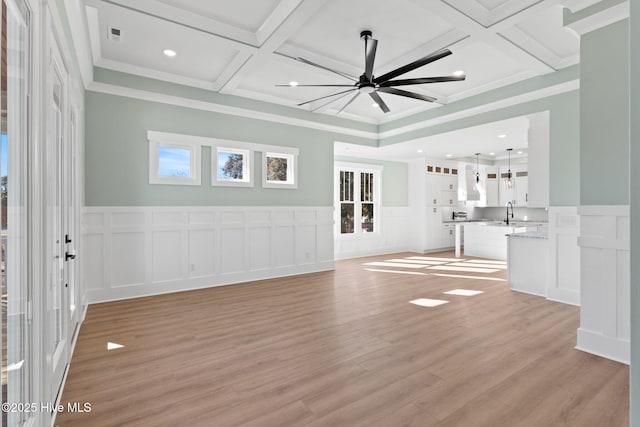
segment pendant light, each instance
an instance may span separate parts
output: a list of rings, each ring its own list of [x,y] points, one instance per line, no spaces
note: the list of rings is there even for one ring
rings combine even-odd
[[[506,175],[507,175],[504,181],[505,188],[509,189],[513,188],[513,184],[512,173],[510,169],[510,157],[511,151],[514,149],[510,148],[505,150],[508,152],[508,171]]]
[[[479,157],[480,153],[475,153],[476,157],[476,184],[479,184],[480,182],[479,165]]]

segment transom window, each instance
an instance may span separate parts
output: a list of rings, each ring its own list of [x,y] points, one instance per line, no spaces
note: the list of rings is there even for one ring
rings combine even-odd
[[[150,141],[149,174],[149,180],[150,184],[193,185],[201,185],[200,163],[201,149],[200,145],[186,141],[181,141],[177,142],[160,138],[154,138],[153,136],[148,140]]]

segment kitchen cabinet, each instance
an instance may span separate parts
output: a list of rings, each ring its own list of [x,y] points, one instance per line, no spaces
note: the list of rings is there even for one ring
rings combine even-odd
[[[441,230],[441,247],[446,248],[450,248],[455,246],[455,224],[443,224]]]
[[[432,250],[442,248],[442,207],[433,206],[428,208],[427,206],[425,222],[425,250]]]
[[[499,183],[500,185],[499,173],[497,169],[493,169],[491,170],[487,170],[485,183],[486,187],[486,206],[500,206],[499,193]]]
[[[527,206],[528,202],[528,171],[515,172],[515,199],[514,206],[521,206],[519,207]]]
[[[512,165],[511,169],[513,184],[511,188],[507,188],[504,183],[507,178],[508,168],[504,167],[500,168],[499,193],[499,206],[506,206],[509,201],[515,206],[527,207],[528,199],[528,176],[527,165]]]

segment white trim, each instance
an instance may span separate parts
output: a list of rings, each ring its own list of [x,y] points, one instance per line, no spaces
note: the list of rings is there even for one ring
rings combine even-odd
[[[89,91],[155,102],[213,112],[279,123],[296,126],[300,126],[324,131],[340,133],[348,135],[370,139],[377,139],[377,133],[346,128],[341,126],[324,124],[302,119],[293,118],[276,114],[268,113],[197,100],[147,91],[123,87],[109,84],[93,82],[87,89]]]
[[[630,365],[630,342],[626,340],[615,339],[600,333],[580,328],[577,331],[577,342],[576,349],[625,364]]]
[[[298,184],[297,172],[298,170],[298,162],[297,155],[273,151],[262,151],[262,188],[272,188],[293,189],[297,188]],[[267,160],[269,157],[286,159],[287,162],[286,181],[280,181],[268,180],[267,176],[268,164]]]
[[[171,139],[154,138],[149,140],[149,184],[156,184],[181,185],[188,185],[197,186],[201,185],[201,145],[183,141],[178,141]],[[190,176],[168,176],[160,175],[159,167],[160,161],[160,147],[174,148],[188,150],[190,153]]]
[[[228,143],[224,146],[212,146],[211,151],[211,163],[212,167],[211,174],[211,186],[247,187],[254,187],[253,155],[254,155],[253,151],[245,148],[231,147]],[[242,179],[229,178],[229,179],[218,178],[218,170],[220,166],[218,163],[218,156],[220,152],[232,154],[239,154],[243,156],[242,159],[243,164],[242,169]]]
[[[194,144],[211,147],[223,146],[231,148],[246,149],[254,151],[276,151],[284,153],[298,155],[300,150],[296,147],[288,147],[246,142],[237,140],[213,138],[209,137],[181,134],[172,133],[149,130],[147,132],[147,139],[169,140],[184,143]]]
[[[597,13],[588,16],[584,18],[568,24],[564,26],[573,30],[579,35],[583,35],[604,27],[629,17],[630,11],[629,1],[627,1],[603,10]]]
[[[524,103],[579,89],[580,83],[580,79],[576,79],[523,94],[518,95],[498,101],[481,105],[431,119],[422,121],[409,125],[380,133],[378,137],[382,139],[393,137],[417,130],[484,113]]]
[[[84,87],[87,87],[93,80],[92,46],[87,41],[91,41],[83,19],[84,6],[82,1],[78,0],[65,0],[64,5],[69,24],[73,44],[75,48],[76,55],[81,76],[83,81]]]
[[[630,216],[630,205],[606,205],[601,206],[593,205],[583,205],[578,207],[577,211],[578,215],[596,215],[619,216]]]

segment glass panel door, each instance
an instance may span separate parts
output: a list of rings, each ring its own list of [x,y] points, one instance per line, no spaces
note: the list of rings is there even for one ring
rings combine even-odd
[[[68,296],[66,290],[65,229],[65,214],[63,178],[64,150],[67,134],[65,127],[65,114],[67,87],[66,74],[54,37],[50,37],[51,43],[48,79],[48,92],[49,100],[46,151],[46,210],[46,255],[49,261],[47,277],[49,277],[48,298],[49,329],[47,354],[51,361],[52,376],[51,389],[52,404],[57,398],[68,361],[68,339],[67,335],[68,317]]]
[[[0,270],[2,297],[2,403],[18,404],[32,401],[29,387],[31,372],[31,337],[29,305],[31,290],[27,273],[28,250],[27,221],[27,158],[29,138],[29,122],[28,99],[30,76],[30,48],[29,37],[30,13],[23,0],[2,0],[2,17],[1,129],[0,162]],[[22,425],[31,414],[23,411],[2,411],[2,425]]]

